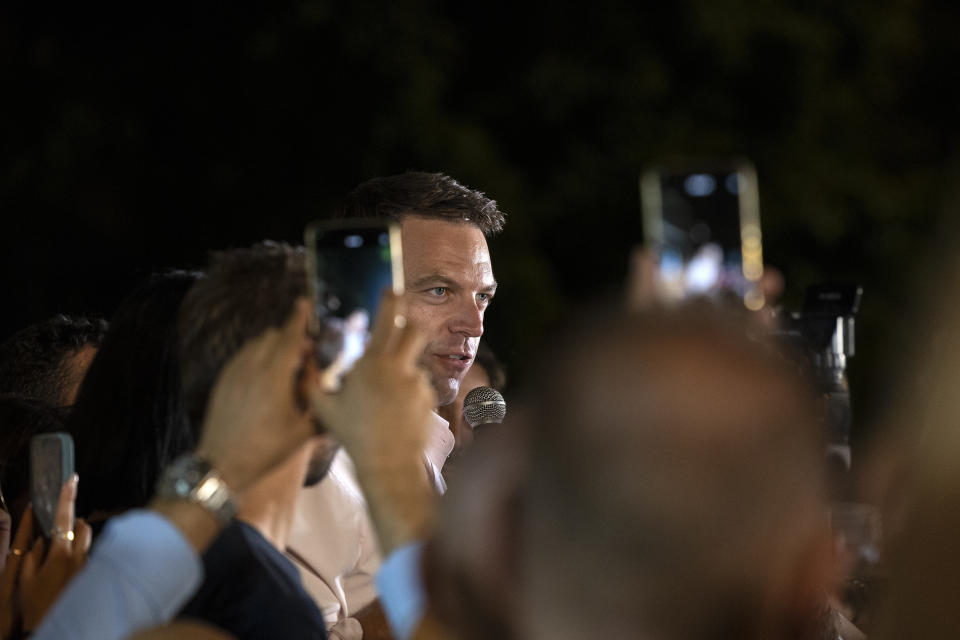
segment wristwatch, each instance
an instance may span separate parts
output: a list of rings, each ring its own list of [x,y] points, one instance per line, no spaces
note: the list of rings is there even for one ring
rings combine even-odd
[[[230,523],[237,511],[237,506],[228,487],[209,463],[194,454],[190,453],[179,457],[165,469],[157,485],[156,493],[159,498],[187,500],[198,504],[207,510],[224,526]]]

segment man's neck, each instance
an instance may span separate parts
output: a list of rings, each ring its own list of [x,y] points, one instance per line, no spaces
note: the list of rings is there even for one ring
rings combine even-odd
[[[287,540],[294,516],[296,499],[303,484],[312,448],[306,450],[294,455],[285,463],[262,479],[247,491],[237,517],[253,527],[279,550],[285,549]]]
[[[448,422],[452,424],[458,411],[462,411],[462,404],[458,404],[456,400],[453,403],[437,407],[434,412]]]

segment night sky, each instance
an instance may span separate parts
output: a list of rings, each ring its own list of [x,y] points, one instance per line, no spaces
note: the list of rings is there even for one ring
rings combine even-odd
[[[726,0],[685,0],[648,7],[626,0],[544,5],[402,1],[386,3],[282,1],[265,3],[127,3],[111,6],[82,3],[5,3],[0,9],[0,190],[4,300],[0,336],[59,311],[110,314],[122,295],[153,267],[202,267],[208,250],[249,244],[265,238],[301,243],[303,227],[363,179],[410,169],[441,170],[498,200],[508,215],[507,231],[490,243],[500,290],[487,322],[487,338],[517,374],[537,355],[535,337],[586,301],[615,294],[623,284],[629,247],[641,240],[637,176],[643,165],[667,156],[747,156],[758,167],[765,257],[787,276],[786,305],[799,306],[806,285],[827,281],[861,282],[865,289],[854,381],[862,405],[876,406],[889,364],[904,346],[897,337],[922,291],[917,278],[936,256],[935,241],[956,212],[960,99],[958,78],[960,6],[923,0],[755,3]]]

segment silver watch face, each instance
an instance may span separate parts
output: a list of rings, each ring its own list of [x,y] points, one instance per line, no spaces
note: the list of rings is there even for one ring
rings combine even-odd
[[[157,492],[159,496],[187,500],[197,503],[209,511],[225,525],[235,516],[236,507],[229,489],[208,463],[192,454],[188,454],[177,459],[165,471],[158,485]]]
[[[180,497],[187,498],[189,495],[192,487],[190,482],[183,478],[176,478],[173,482],[173,490],[174,494]]]

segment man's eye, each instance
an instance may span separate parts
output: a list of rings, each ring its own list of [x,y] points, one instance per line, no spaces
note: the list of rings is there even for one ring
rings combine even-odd
[[[436,287],[431,289],[430,288],[429,292],[438,297],[445,295],[446,291],[446,287]]]

